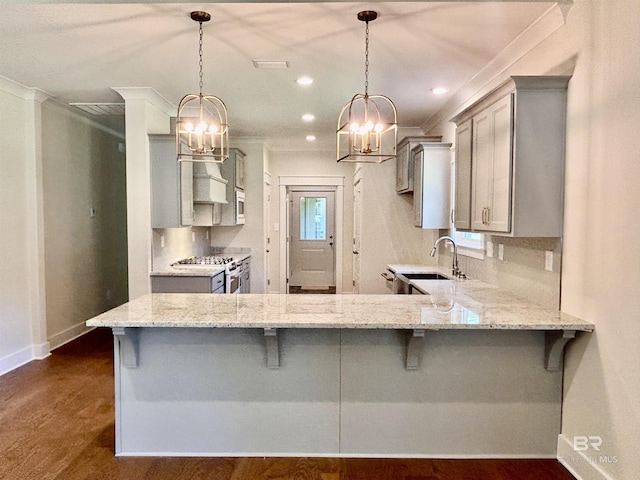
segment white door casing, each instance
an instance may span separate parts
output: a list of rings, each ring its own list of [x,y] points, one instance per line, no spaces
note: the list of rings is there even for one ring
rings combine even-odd
[[[279,176],[279,220],[281,227],[279,237],[279,293],[288,293],[289,256],[288,237],[288,212],[287,189],[292,186],[312,186],[316,187],[335,186],[335,202],[335,285],[337,294],[343,293],[343,250],[344,246],[343,231],[344,185],[344,176]]]
[[[327,187],[321,190],[297,189],[302,187],[292,187],[289,193],[289,210],[290,214],[289,231],[290,269],[289,286],[297,286],[319,288],[335,286],[335,243],[334,239],[335,231],[335,187]]]
[[[353,272],[353,294],[360,294],[360,276],[361,270],[360,255],[362,228],[362,180],[361,171],[358,169],[354,175],[354,189],[353,193],[354,197],[353,202],[353,229],[352,250]]]

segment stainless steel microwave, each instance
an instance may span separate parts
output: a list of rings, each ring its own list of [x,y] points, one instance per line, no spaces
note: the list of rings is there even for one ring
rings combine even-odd
[[[236,224],[245,224],[245,193],[241,191],[235,191],[236,213]]]

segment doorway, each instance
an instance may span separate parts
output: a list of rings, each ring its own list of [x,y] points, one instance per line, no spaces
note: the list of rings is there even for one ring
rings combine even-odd
[[[321,189],[317,187],[292,187],[289,191],[289,256],[290,260],[289,279],[289,293],[335,293],[335,187],[326,187]]]
[[[344,176],[327,176],[279,176],[279,216],[281,223],[274,224],[275,231],[281,230],[279,237],[279,293],[293,293],[297,290],[302,293],[327,293],[332,290],[327,289],[328,285],[305,285],[305,288],[320,286],[325,290],[303,290],[299,288],[289,289],[291,271],[290,233],[292,220],[291,195],[295,192],[305,192],[304,198],[320,198],[321,195],[312,195],[316,193],[334,192],[334,207],[328,209],[333,210],[333,235],[329,232],[326,236],[333,236],[333,269],[333,285],[337,294],[341,294],[343,290],[343,250],[344,246],[343,233],[344,185]],[[314,205],[314,201],[305,201],[305,204]],[[299,219],[296,227],[300,229]],[[297,203],[299,209],[300,202],[298,197]],[[321,233],[313,233],[319,236]]]

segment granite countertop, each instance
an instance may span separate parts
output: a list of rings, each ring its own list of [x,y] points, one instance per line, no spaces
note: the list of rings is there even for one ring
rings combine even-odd
[[[150,272],[150,276],[183,276],[192,277],[213,276],[225,270],[224,265],[206,265],[190,264],[188,265],[173,265],[161,268]],[[216,249],[213,254],[221,256],[232,256],[238,261],[243,261],[251,257],[251,253],[245,249]]]
[[[87,326],[121,327],[287,328],[421,329],[508,329],[531,330],[572,330],[593,331],[594,325],[558,311],[523,302],[506,292],[485,283],[473,280],[424,280],[419,283],[430,295],[301,295],[267,294],[217,295],[205,294],[148,294],[102,314],[88,321]]]
[[[193,265],[181,266],[175,265],[177,266],[171,266],[155,271],[150,272],[150,276],[167,276],[210,277],[225,271],[225,267],[222,265]]]

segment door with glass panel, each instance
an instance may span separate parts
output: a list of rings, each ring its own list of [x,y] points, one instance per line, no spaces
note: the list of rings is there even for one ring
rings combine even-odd
[[[335,220],[335,190],[313,190],[303,191],[295,190],[290,192],[289,260],[290,264],[289,286],[311,289],[324,289],[335,285],[335,254],[334,250]]]

